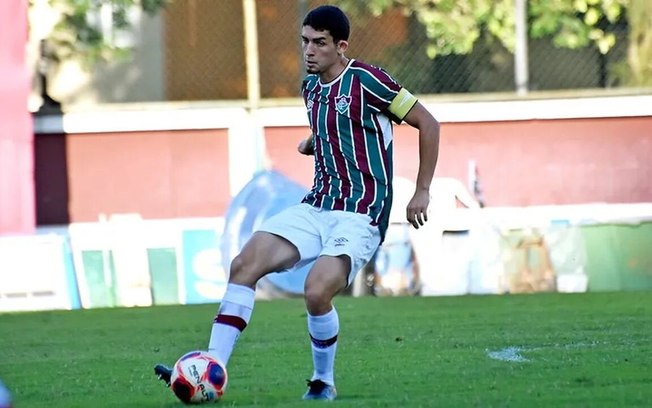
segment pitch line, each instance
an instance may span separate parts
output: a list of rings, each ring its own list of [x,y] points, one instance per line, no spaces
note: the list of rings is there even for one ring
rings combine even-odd
[[[509,346],[502,349],[493,351],[486,349],[486,353],[489,358],[501,361],[510,362],[527,362],[532,361],[521,354],[524,352],[540,350],[545,348],[558,349],[568,349],[594,347],[599,344],[597,342],[593,342],[589,343],[581,343],[559,344],[552,344],[535,347],[529,347]]]

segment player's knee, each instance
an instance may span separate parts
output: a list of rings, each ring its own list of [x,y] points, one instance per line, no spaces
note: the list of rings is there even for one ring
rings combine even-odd
[[[255,285],[256,281],[254,277],[254,266],[251,261],[247,260],[244,256],[238,255],[232,261],[230,267],[229,278],[229,282],[232,283],[239,284],[247,286],[251,286]]]
[[[319,315],[324,313],[329,310],[331,301],[332,299],[332,295],[328,293],[321,287],[314,285],[307,284],[304,289],[304,297],[307,308],[310,313],[314,315]]]

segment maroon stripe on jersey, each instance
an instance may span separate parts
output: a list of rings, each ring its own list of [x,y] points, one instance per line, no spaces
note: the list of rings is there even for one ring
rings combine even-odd
[[[320,184],[322,185],[320,190],[315,192],[313,204],[318,207],[322,207],[323,196],[327,183],[323,178],[326,177],[326,170],[324,166],[323,151],[323,140],[317,134],[313,134],[314,142],[315,158],[318,169],[322,176],[321,180],[317,180],[318,175],[316,171],[314,187],[316,187]],[[318,81],[313,90],[315,97],[314,103],[311,109],[311,122],[313,129],[317,129],[319,121],[319,111],[322,106],[320,102],[321,98],[321,92],[322,88]]]
[[[335,106],[335,99],[339,93],[341,81],[337,81],[337,83],[333,84],[328,91],[328,100],[325,106],[326,112],[326,130],[328,133],[328,144],[330,147],[332,157],[335,173],[337,173],[337,157],[339,146],[339,136],[337,133],[337,109]],[[325,171],[324,176],[327,181],[324,186],[323,192],[325,195],[336,196],[336,194],[328,194],[331,187],[333,176],[329,173]],[[324,159],[324,166],[328,167]]]
[[[338,113],[336,107],[331,105],[331,102],[334,106],[336,99],[340,92],[340,88],[342,81],[338,81],[337,84],[332,85],[328,96],[329,100],[329,110],[327,111],[326,120],[329,137],[328,141],[331,146],[335,170],[339,177],[341,179],[346,176],[346,162],[345,158],[342,154],[340,146],[340,137],[338,127]],[[337,210],[344,210],[343,200],[335,200],[332,209]],[[329,187],[332,185],[331,177],[329,177]],[[331,135],[335,135],[335,137],[330,137]]]
[[[335,138],[331,139],[331,135],[335,135],[337,128],[337,110],[335,106],[335,99],[337,98],[341,81],[336,82],[338,83],[332,85],[329,90],[328,97],[326,117],[326,123],[329,136],[328,142],[332,144]]]
[[[367,92],[366,97],[367,103],[370,105],[377,107],[381,106],[386,108],[390,106],[390,102],[387,101],[379,98],[370,92]]]
[[[355,69],[362,69],[372,74],[376,78],[382,82],[385,86],[397,92],[400,91],[401,87],[386,71],[380,68],[373,65],[364,63],[356,60],[352,65]]]
[[[323,142],[321,137],[315,135],[314,138],[315,163],[319,170],[315,175],[314,187],[317,187],[320,183],[322,186],[314,195],[314,206],[321,207],[323,199],[324,187],[327,183],[324,179],[326,176],[326,170],[324,166],[323,151]],[[321,180],[317,179],[319,173],[323,176]]]
[[[330,185],[330,177],[328,174],[323,153],[325,148],[324,144],[329,142],[324,142],[320,136],[316,138],[319,139],[319,152],[317,164],[319,167],[321,175],[321,180],[318,182],[322,185],[317,192],[316,199],[316,205],[321,208],[323,204],[323,198],[328,192]]]
[[[376,198],[376,187],[377,183],[372,174],[372,172],[368,165],[367,160],[373,159],[368,156],[365,151],[365,160],[364,160],[366,171],[363,172],[364,194],[362,198],[359,203],[359,207],[362,212],[369,214],[369,206],[373,203]],[[374,126],[376,130],[376,137],[380,137],[381,133],[381,129],[378,125],[378,121],[374,120]],[[365,96],[366,96],[370,93],[367,92]],[[379,141],[377,140],[374,142],[379,143]],[[367,147],[365,140],[365,148]]]
[[[355,110],[351,112],[351,117],[353,121],[359,121],[360,126],[352,126],[353,138],[355,157],[360,173],[363,178],[361,187],[364,189],[363,193],[366,197],[368,183],[364,180],[366,175],[371,174],[367,161],[366,143],[364,131],[364,119],[362,116],[361,106],[356,104]],[[356,77],[352,85],[352,94],[353,100],[357,100],[362,101],[362,87],[359,80]],[[355,212],[366,214],[367,212],[368,202],[365,206],[361,200],[357,205]]]
[[[214,318],[214,323],[227,325],[233,327],[237,329],[241,332],[246,328],[247,324],[244,319],[237,316],[219,314]]]
[[[341,198],[335,198],[333,201],[332,209],[335,210],[344,210],[345,206],[344,205],[345,201]]]
[[[359,208],[367,214],[370,212],[368,210],[371,203],[372,204],[375,198],[376,194],[376,183],[373,177],[369,174],[363,172],[363,180],[365,191],[363,196],[359,203]]]
[[[343,197],[341,204],[341,208],[335,208],[344,210],[345,208],[346,199],[350,198],[351,196],[351,182],[348,178],[347,174],[347,178],[342,180],[341,192],[342,192],[341,196]]]
[[[354,148],[360,142],[355,140],[356,133],[363,134],[359,131],[362,123],[362,105],[361,88],[358,77],[355,77],[350,85],[350,89],[351,103],[349,107],[349,115],[348,122],[351,128],[350,131],[352,136],[350,142]],[[353,183],[349,176],[351,167],[355,165],[351,162],[346,160],[343,175],[344,179],[342,180],[341,195],[344,199],[342,205],[346,205],[346,200],[353,197],[352,190]],[[355,160],[358,160],[356,151],[354,151]],[[357,207],[351,210],[356,211]]]
[[[371,73],[377,78],[381,79],[386,85],[393,84],[398,88],[401,88],[386,71],[376,66],[369,64],[361,62],[362,61],[355,60],[352,65],[357,68],[362,68]]]
[[[356,60],[351,66],[355,69],[359,69],[367,72],[381,82],[386,87],[398,93],[400,91],[401,87],[387,72],[382,69],[372,65],[360,62]],[[369,91],[366,96],[367,102],[370,105],[380,108],[381,110],[387,108],[391,103],[391,101],[381,99]]]

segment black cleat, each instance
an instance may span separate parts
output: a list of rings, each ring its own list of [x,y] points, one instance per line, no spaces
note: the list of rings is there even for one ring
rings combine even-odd
[[[167,367],[167,366],[161,364],[157,364],[154,368],[154,372],[157,376],[159,380],[164,381],[168,387],[171,385],[171,381],[172,369]]]
[[[335,399],[337,394],[335,387],[324,382],[318,379],[314,380],[307,380],[308,389],[302,398],[305,400],[322,400],[331,401]]]

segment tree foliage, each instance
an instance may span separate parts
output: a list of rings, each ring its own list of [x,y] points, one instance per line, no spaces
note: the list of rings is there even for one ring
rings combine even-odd
[[[88,65],[101,61],[108,61],[113,59],[128,56],[132,46],[127,42],[118,41],[116,37],[120,34],[129,35],[134,26],[129,17],[131,11],[138,9],[149,15],[154,15],[162,9],[170,0],[50,0],[51,5],[57,10],[61,12],[61,18],[48,39],[56,58],[78,57],[81,61]]]
[[[629,26],[629,33],[627,58],[615,66],[615,74],[624,85],[629,86],[639,86],[652,87],[652,32],[649,27],[652,27],[652,3],[648,0],[631,0],[628,16]]]
[[[609,31],[604,27],[617,23],[622,17],[631,0],[532,0],[529,2],[530,32],[534,38],[552,35],[554,42],[557,46],[574,49],[592,44],[596,46],[601,53],[605,54],[612,48],[616,41],[614,33]]]
[[[498,39],[508,50],[513,51],[515,46],[515,0],[340,0],[339,5],[352,12],[368,12],[377,16],[392,8],[398,8],[408,15],[413,15],[423,26],[429,40],[427,51],[429,57],[433,58],[439,54],[468,54],[482,33],[486,32]],[[605,55],[615,43],[615,36],[605,28],[610,23],[615,23],[621,18],[631,0],[527,0],[529,35],[533,38],[552,36],[554,43],[560,47],[577,48],[593,44]]]
[[[626,19],[629,30],[627,49],[627,58],[614,66],[614,75],[625,86],[652,86],[652,0],[527,0],[528,35],[532,38],[551,37],[554,44],[559,47],[575,49],[594,45],[601,54],[607,54],[616,43],[616,36],[613,30],[618,23]],[[515,45],[515,0],[338,0],[338,4],[352,13],[370,13],[376,17],[390,9],[397,8],[414,17],[423,26],[429,41],[427,53],[430,58],[442,55],[470,53],[475,43],[485,33],[499,40],[506,49],[513,52]]]

